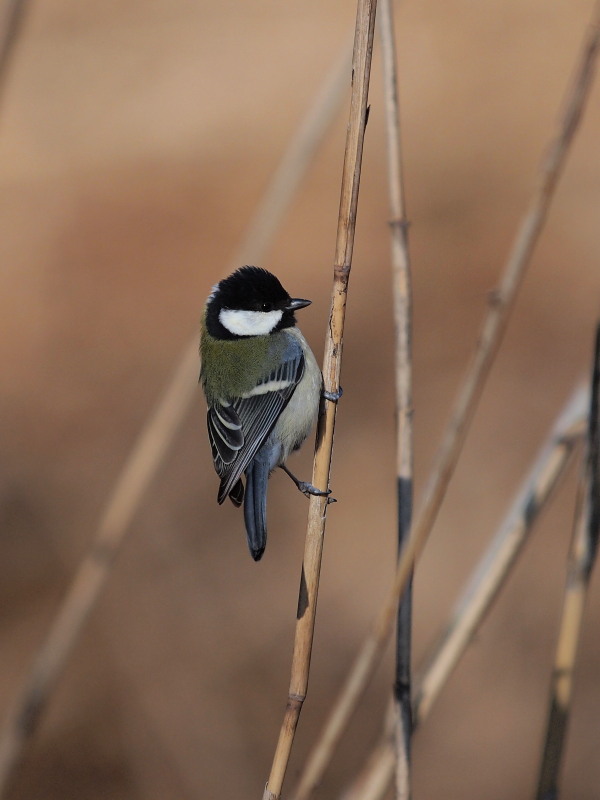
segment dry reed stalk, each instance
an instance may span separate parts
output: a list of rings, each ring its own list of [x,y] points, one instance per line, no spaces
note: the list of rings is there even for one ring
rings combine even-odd
[[[132,519],[193,399],[197,396],[198,343],[196,334],[183,352],[178,365],[155,409],[147,421],[122,470],[109,497],[89,553],[83,559],[48,632],[28,672],[25,683],[8,712],[0,734],[0,797],[4,796],[8,781],[19,761],[26,743],[36,732],[41,714],[92,611],[109,576],[113,562],[122,545]],[[249,257],[257,262],[261,261],[295,195],[299,184],[346,94],[350,54],[345,48],[329,73],[285,153],[230,265],[229,271],[235,269]]]
[[[501,341],[519,288],[544,224],[568,152],[582,115],[592,82],[600,33],[600,3],[596,2],[593,17],[582,46],[574,80],[567,95],[565,109],[556,135],[551,141],[538,173],[538,183],[514,241],[498,289],[491,294],[488,312],[479,337],[476,350],[454,407],[454,411],[445,433],[429,480],[425,490],[421,509],[398,564],[392,585],[334,703],[329,716],[311,751],[299,781],[294,800],[306,800],[318,783],[382,655],[391,631],[398,601],[409,580],[416,559],[422,551],[437,516],[490,368]]]
[[[352,259],[364,136],[368,117],[367,105],[376,7],[376,0],[358,0],[352,66],[352,86],[342,179],[334,264],[331,306],[325,342],[323,372],[325,390],[331,397],[339,395],[339,387],[347,291]],[[263,800],[274,800],[280,796],[298,721],[307,690],[314,629],[327,505],[327,498],[312,495],[310,499],[305,547],[301,578],[295,638],[288,699],[268,781],[264,789]],[[336,401],[326,400],[319,419],[312,480],[314,486],[324,489],[328,487],[335,426]]]
[[[549,501],[565,471],[575,447],[584,433],[589,394],[588,387],[580,387],[573,394],[556,421],[498,530],[473,572],[466,589],[456,604],[443,633],[418,673],[415,682],[417,689],[413,706],[413,717],[415,728],[424,722],[441,690],[474,637],[494,601],[506,582],[541,512]],[[383,785],[383,776],[387,773],[386,791],[392,779],[393,767],[393,743],[387,721],[377,749],[379,762],[373,755],[357,780],[356,785],[371,784],[367,773],[374,772],[379,785]],[[362,797],[353,785],[344,796],[344,800]],[[367,795],[370,800],[379,800],[383,793]]]
[[[412,304],[410,259],[408,243],[408,221],[406,213],[403,181],[396,48],[392,4],[392,0],[381,0],[379,15],[384,89],[384,105],[387,137],[388,183],[390,214],[391,254],[395,333],[396,455],[397,513],[397,538],[399,555],[408,539],[412,517],[413,485],[412,366]],[[412,725],[411,680],[412,582],[410,579],[398,605],[396,629],[396,651],[394,688],[396,763],[396,800],[408,800],[411,795],[411,747]]]
[[[558,785],[570,711],[574,676],[581,630],[591,574],[595,560],[600,532],[600,325],[596,333],[587,440],[587,455],[584,466],[575,517],[573,538],[568,559],[566,584],[564,594],[562,614],[551,682],[549,712],[536,796],[537,800],[556,800],[559,794]]]
[[[422,723],[459,660],[463,654],[507,579],[527,540],[534,523],[553,492],[565,469],[575,446],[583,432],[588,394],[588,388],[580,387],[572,396],[542,448],[503,522],[480,561],[456,606],[450,620],[417,677],[413,711],[415,727]]]

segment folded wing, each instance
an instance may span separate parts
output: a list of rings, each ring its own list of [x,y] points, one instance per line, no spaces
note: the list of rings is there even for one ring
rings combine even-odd
[[[285,351],[284,359],[277,368],[241,397],[232,399],[223,399],[209,408],[207,419],[208,429],[215,469],[221,480],[217,502],[222,503],[235,486],[250,463],[271,432],[279,416],[289,401],[304,372],[304,357],[300,345],[292,341]]]

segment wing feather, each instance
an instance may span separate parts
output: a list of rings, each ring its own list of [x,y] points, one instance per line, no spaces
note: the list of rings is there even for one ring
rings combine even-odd
[[[207,422],[215,470],[221,479],[218,502],[223,503],[271,432],[283,410],[289,401],[304,372],[304,358],[301,347],[294,340],[285,351],[285,358],[279,366],[242,397],[220,401],[209,408]]]
[[[217,463],[228,464],[232,462],[244,443],[244,437],[241,423],[237,414],[231,405],[218,405],[210,408],[207,417],[207,423],[215,467]]]

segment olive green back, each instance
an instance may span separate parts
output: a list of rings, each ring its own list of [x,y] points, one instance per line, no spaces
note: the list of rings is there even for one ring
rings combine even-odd
[[[261,380],[267,377],[281,361],[288,342],[284,333],[262,336],[254,336],[231,340],[218,340],[209,335],[202,320],[200,350],[202,365],[200,377],[208,403],[212,405],[216,400],[238,396],[249,391]],[[208,364],[209,370],[204,366]]]

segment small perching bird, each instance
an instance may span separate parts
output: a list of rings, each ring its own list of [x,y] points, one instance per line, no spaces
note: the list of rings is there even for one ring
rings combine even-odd
[[[276,277],[266,270],[253,266],[244,266],[217,284],[207,301],[201,328],[201,368],[200,379],[208,405],[207,425],[215,469],[221,480],[218,495],[220,505],[228,495],[236,507],[243,503],[248,545],[253,559],[259,561],[265,549],[267,533],[266,515],[267,483],[270,473],[279,465],[287,472],[301,491],[307,494],[329,494],[296,479],[285,466],[288,456],[302,444],[316,421],[322,387],[322,376],[314,356],[301,332],[296,326],[295,311],[309,305],[311,301],[291,298]],[[246,479],[245,490],[241,475]]]

